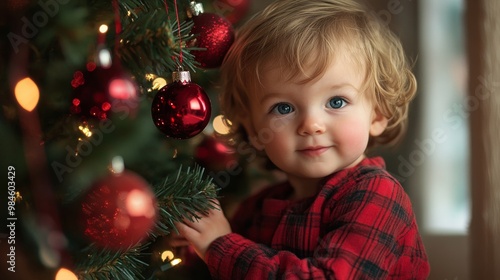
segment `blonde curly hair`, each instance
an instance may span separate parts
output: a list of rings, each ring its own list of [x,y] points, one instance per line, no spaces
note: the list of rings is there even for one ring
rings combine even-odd
[[[369,98],[373,101],[376,110],[388,119],[388,126],[381,135],[370,138],[368,148],[381,144],[394,144],[405,134],[407,123],[408,107],[416,92],[416,81],[399,40],[377,17],[376,12],[371,12],[358,2],[346,0],[278,0],[254,16],[238,31],[235,41],[227,54],[221,67],[221,87],[220,103],[223,114],[230,122],[231,138],[236,139],[247,140],[242,124],[249,115],[250,98],[259,92],[262,86],[261,79],[266,67],[271,64],[283,70],[285,77],[290,80],[305,76],[304,83],[323,74],[337,53],[346,48],[365,71],[364,92],[370,94]]]

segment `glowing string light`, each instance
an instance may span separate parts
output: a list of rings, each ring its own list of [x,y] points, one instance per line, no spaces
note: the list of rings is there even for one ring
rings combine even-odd
[[[172,251],[168,250],[165,251],[161,254],[161,258],[163,262],[168,261],[170,261],[174,259],[174,255]]]
[[[40,94],[37,86],[31,78],[27,77],[17,83],[14,90],[16,99],[20,106],[25,110],[30,112],[37,106],[39,99]]]
[[[60,268],[55,277],[55,280],[78,280],[77,276],[71,271],[65,268]]]
[[[212,124],[214,131],[221,135],[227,135],[230,131],[230,129],[227,124],[231,124],[229,120],[224,120],[224,116],[222,115],[218,115],[220,116],[215,117]]]
[[[103,24],[99,27],[99,32],[104,34],[105,33],[108,31],[109,27],[107,25]]]
[[[88,126],[81,125],[77,128],[87,137],[91,137],[92,136],[92,132]]]
[[[153,82],[153,89],[160,89],[167,85],[167,81],[163,78],[159,77],[160,78],[156,78]]]
[[[162,252],[161,257],[162,261],[167,263],[161,266],[161,270],[164,271],[165,271],[177,265],[183,261],[179,258],[175,258],[174,254],[172,251],[168,250]]]
[[[160,267],[161,271],[165,271],[172,268],[173,267],[177,265],[183,261],[179,258],[177,258],[165,264]]]

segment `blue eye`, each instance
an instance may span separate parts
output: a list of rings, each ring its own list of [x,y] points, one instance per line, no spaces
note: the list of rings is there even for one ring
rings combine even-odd
[[[347,104],[346,100],[340,97],[332,97],[328,102],[327,107],[335,109],[339,109],[347,105]]]
[[[289,104],[285,103],[278,103],[272,107],[270,112],[273,113],[283,115],[288,114],[294,111],[293,107]]]

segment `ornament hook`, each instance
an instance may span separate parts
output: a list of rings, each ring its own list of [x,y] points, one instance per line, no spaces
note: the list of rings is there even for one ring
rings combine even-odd
[[[188,8],[187,13],[188,18],[192,18],[193,16],[197,16],[203,13],[204,13],[204,8],[202,3],[198,3],[195,1],[191,1]]]

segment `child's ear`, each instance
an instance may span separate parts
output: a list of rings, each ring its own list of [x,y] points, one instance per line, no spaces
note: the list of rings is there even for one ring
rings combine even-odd
[[[370,127],[370,136],[375,137],[380,135],[384,132],[387,127],[388,123],[388,119],[381,113],[380,114],[379,110],[374,110],[372,119]]]
[[[248,138],[249,141],[252,146],[259,151],[260,151],[264,150],[264,146],[260,141],[257,133],[251,121],[252,120],[245,119],[245,120],[241,122],[247,134]]]

